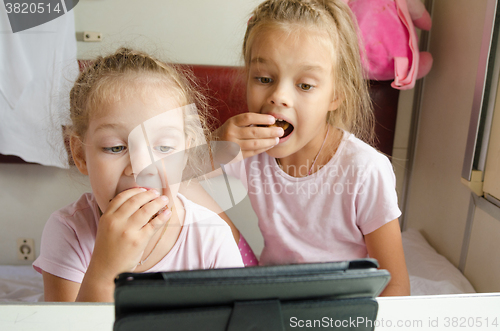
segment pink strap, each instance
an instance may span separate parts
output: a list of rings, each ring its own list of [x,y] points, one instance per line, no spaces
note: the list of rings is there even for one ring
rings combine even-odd
[[[412,62],[411,67],[407,70],[407,74],[398,71],[402,65],[395,62],[396,70],[396,76],[394,81],[391,85],[392,87],[404,90],[413,88],[417,77],[416,73],[419,65],[419,53],[417,37],[415,33],[415,29],[411,18],[409,12],[406,0],[395,0],[396,5],[397,9],[398,15],[402,22],[408,30],[409,40],[409,47],[411,51],[412,55]]]
[[[392,83],[399,87],[403,84],[401,83],[406,79],[409,72],[409,61],[407,57],[395,57],[394,60],[395,81]]]
[[[258,264],[258,260],[250,246],[240,232],[240,237],[238,245],[243,262],[245,266],[245,267],[252,266],[257,266]]]

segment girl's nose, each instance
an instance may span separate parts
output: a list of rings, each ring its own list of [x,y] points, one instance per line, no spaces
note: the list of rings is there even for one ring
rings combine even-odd
[[[284,84],[276,84],[276,86],[269,98],[268,102],[273,105],[285,107],[292,107],[291,93],[288,89]]]
[[[128,163],[124,170],[124,174],[127,176],[132,176],[134,174],[133,171],[132,165],[131,162],[128,162]]]
[[[130,176],[134,175],[135,179],[140,176],[144,176],[157,175],[158,171],[155,162],[151,159],[147,153],[141,153],[141,155],[135,154],[130,156],[130,160],[124,171],[124,175]]]
[[[138,186],[145,187],[160,189],[165,186],[160,175],[158,168],[157,169],[158,164],[149,162],[149,163],[144,162],[143,164],[136,168],[136,164],[131,162],[127,166],[125,169],[124,175],[129,176],[130,179],[134,178],[133,179]]]

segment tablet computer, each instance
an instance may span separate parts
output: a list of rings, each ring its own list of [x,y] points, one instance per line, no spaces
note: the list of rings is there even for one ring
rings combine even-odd
[[[372,330],[376,317],[378,306],[374,298],[380,294],[391,278],[387,270],[379,270],[376,260],[370,259],[350,261],[256,267],[149,273],[125,273],[118,276],[115,281],[115,331],[142,330],[227,330],[231,331],[258,330],[295,330],[303,327],[309,330],[339,327],[343,329]]]

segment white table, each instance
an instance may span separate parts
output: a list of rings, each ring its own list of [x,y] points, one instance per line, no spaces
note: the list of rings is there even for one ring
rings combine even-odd
[[[405,297],[394,297],[378,298],[379,308],[376,325],[376,330],[453,330],[500,330],[500,293],[481,294],[445,295]]]
[[[386,330],[483,330],[500,330],[500,293],[485,294],[449,295],[408,297],[397,297],[377,298],[379,305],[378,319],[374,322],[377,331]],[[11,331],[31,330],[44,331],[112,331],[114,319],[114,306],[110,304],[83,304],[77,303],[63,304],[42,303],[38,304],[0,304],[0,330]],[[360,323],[366,323],[360,319]],[[324,328],[327,330],[336,328]],[[306,330],[306,328],[296,328]]]

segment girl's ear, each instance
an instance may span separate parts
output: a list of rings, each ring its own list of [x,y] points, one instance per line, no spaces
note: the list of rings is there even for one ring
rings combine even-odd
[[[71,135],[70,140],[70,146],[72,157],[76,166],[81,173],[85,175],[88,175],[88,171],[85,156],[83,145],[83,144],[80,138],[74,135]]]
[[[337,109],[343,101],[343,98],[337,94],[333,96],[333,100],[331,102],[329,106],[329,110],[332,111]]]

